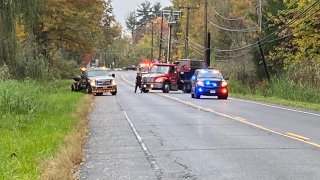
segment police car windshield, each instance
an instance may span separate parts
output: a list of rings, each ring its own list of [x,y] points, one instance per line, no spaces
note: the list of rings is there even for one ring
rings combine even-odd
[[[87,72],[87,76],[89,77],[102,76],[108,76],[108,71],[106,70],[90,70]]]
[[[223,79],[223,78],[222,74],[218,71],[212,70],[202,70],[198,72],[198,78],[216,78]]]
[[[153,66],[150,71],[150,73],[158,73],[167,74],[169,70],[169,66]]]

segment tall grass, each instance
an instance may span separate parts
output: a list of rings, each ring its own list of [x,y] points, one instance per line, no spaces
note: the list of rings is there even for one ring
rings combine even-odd
[[[283,78],[274,78],[271,82],[263,81],[257,84],[251,85],[243,84],[238,81],[231,80],[230,85],[230,92],[235,95],[258,96],[266,98],[272,98],[277,99],[275,103],[282,101],[289,101],[284,105],[292,105],[296,107],[307,108],[320,111],[320,88],[312,85],[308,83],[295,83],[287,78],[281,77]]]
[[[85,96],[81,93],[71,93],[69,89],[71,83],[67,81],[59,81],[48,83],[42,83],[34,81],[15,81],[12,80],[0,82],[0,157],[1,161],[0,166],[0,179],[35,179],[39,178],[41,169],[40,164],[44,160],[55,155],[63,141],[64,136],[71,130],[78,121],[72,115],[76,109],[76,104]]]

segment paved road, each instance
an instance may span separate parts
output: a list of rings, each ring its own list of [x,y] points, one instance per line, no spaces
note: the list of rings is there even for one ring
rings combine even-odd
[[[131,84],[134,80],[134,72],[117,73],[119,92],[117,96],[107,96],[95,97],[95,107],[89,119],[91,129],[89,139],[85,149],[86,161],[80,172],[81,179],[231,179],[269,179],[320,179],[320,149],[319,145],[320,139],[320,114],[293,111],[234,99],[223,101],[210,98],[197,100],[191,99],[189,94],[174,92],[165,95],[155,91],[147,94],[133,93],[133,87],[121,79],[121,74]],[[294,134],[306,136],[309,140],[305,139]]]

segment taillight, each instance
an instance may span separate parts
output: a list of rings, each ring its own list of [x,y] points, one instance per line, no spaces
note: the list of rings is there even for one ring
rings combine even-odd
[[[222,94],[226,94],[228,92],[226,88],[223,88],[221,91]]]

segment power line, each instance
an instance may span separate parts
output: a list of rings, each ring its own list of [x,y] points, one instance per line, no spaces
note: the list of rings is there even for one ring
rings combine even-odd
[[[281,37],[268,41],[266,41],[266,42],[261,45],[264,46],[271,43],[272,42],[280,40],[294,35],[294,34],[299,32],[303,30],[311,24],[311,22],[307,24],[298,30],[294,32],[292,32],[292,33],[285,36]],[[246,52],[239,55],[231,56],[224,56],[216,55],[215,53],[215,57],[226,58],[234,58],[243,56],[251,52],[253,52],[259,49],[256,49],[257,47],[254,48]]]
[[[190,44],[188,44],[190,48],[196,52],[198,54],[202,56],[203,54],[201,50],[197,49],[194,45]]]
[[[209,20],[208,20],[210,24],[218,28],[226,31],[237,32],[255,32],[257,31],[257,27],[254,27],[246,29],[231,29],[220,26],[214,23],[213,21]]]
[[[198,43],[190,39],[191,38],[187,39],[185,36],[185,40],[190,43],[200,48],[204,49],[204,47]]]
[[[198,51],[203,53],[205,51],[201,49],[195,45],[191,43],[188,44],[194,47],[194,48],[198,50]]]
[[[286,27],[287,27],[293,23],[299,20],[298,18],[299,18],[311,9],[318,3],[320,2],[320,0],[315,1],[311,6],[310,6],[305,10],[297,16],[294,18],[289,22],[279,29],[270,34],[259,41],[260,42],[261,42],[267,39],[273,35],[277,32],[282,30]],[[313,14],[316,13],[315,11]]]
[[[267,36],[257,42],[256,42],[252,44],[250,44],[246,46],[234,49],[227,50],[217,49],[212,49],[219,52],[230,52],[237,51],[249,48],[250,47],[256,45],[261,42],[269,38],[277,32],[282,30],[286,27],[287,27],[293,23],[299,20],[298,18],[299,18],[311,9],[318,3],[320,2],[320,0],[318,0],[315,2],[305,10],[286,24],[279,29],[273,32]],[[317,12],[312,13],[314,14]]]
[[[233,18],[228,18],[224,16],[223,16],[218,12],[214,9],[211,3],[208,3],[210,8],[214,11],[217,15],[226,20],[233,21],[241,20],[245,19],[245,17]]]

